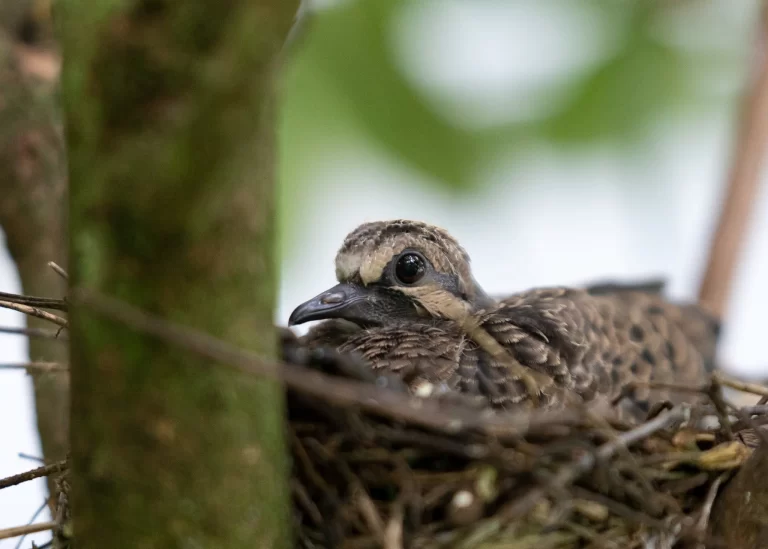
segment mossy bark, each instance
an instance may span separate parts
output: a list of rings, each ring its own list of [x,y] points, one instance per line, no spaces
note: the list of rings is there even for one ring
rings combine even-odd
[[[108,294],[178,323],[197,328],[268,357],[276,353],[273,314],[276,286],[273,207],[274,163],[271,96],[274,64],[298,6],[281,0],[100,0],[62,0],[56,5],[64,53],[63,85],[70,167],[70,273],[72,286]],[[71,311],[72,455],[72,497],[74,534],[78,547],[252,547],[277,548],[291,546],[287,484],[288,465],[284,443],[284,402],[281,387],[274,381],[246,377],[139,334],[75,305]]]

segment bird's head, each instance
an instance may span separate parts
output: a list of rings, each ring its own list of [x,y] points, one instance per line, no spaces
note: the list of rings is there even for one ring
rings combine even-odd
[[[360,226],[347,236],[336,257],[336,274],[339,284],[297,307],[290,316],[289,324],[293,325],[315,320],[335,318],[348,320],[364,327],[390,324],[410,320],[434,318],[458,319],[490,304],[491,300],[475,281],[471,273],[469,256],[456,240],[443,229],[420,222],[403,220],[366,223]]]

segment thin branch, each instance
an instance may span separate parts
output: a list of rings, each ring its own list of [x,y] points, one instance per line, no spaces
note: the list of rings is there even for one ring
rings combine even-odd
[[[62,327],[67,327],[69,323],[65,319],[51,313],[49,313],[38,308],[12,302],[4,301],[0,300],[0,307],[17,311],[22,313],[49,321]]]
[[[720,385],[744,392],[750,393],[768,398],[768,387],[762,386],[758,384],[744,382],[734,379],[720,372],[716,372],[712,375]]]
[[[636,524],[650,526],[658,530],[664,530],[664,524],[660,521],[640,511],[634,509],[622,503],[602,494],[577,486],[573,486],[571,490],[574,496],[582,499],[595,502],[607,508],[614,514],[624,518]]]
[[[765,46],[768,35],[768,5],[762,10],[758,40],[754,54],[753,71],[742,110],[724,202],[710,248],[704,277],[699,292],[699,303],[721,319],[724,314],[739,257],[745,242],[745,237],[760,182],[765,153],[768,146],[768,57]]]
[[[48,501],[44,500],[40,507],[36,511],[30,519],[26,525],[32,525],[38,517],[48,506]],[[17,543],[15,549],[20,549],[23,543],[26,538],[27,534],[23,534],[20,538]]]
[[[722,386],[717,375],[713,374],[711,378],[710,385],[707,394],[715,409],[721,427],[727,440],[734,440],[735,436],[728,416],[727,407],[724,401],[722,390]]]
[[[702,540],[706,538],[710,518],[713,506],[721,485],[732,473],[732,471],[727,471],[720,474],[715,480],[709,488],[704,504],[702,507],[699,518],[696,524],[696,534],[698,538]]]
[[[50,261],[47,265],[52,269],[60,276],[65,280],[69,279],[68,273],[60,266],[56,263],[52,261]]]
[[[53,339],[63,341],[68,341],[67,335],[60,330],[54,330],[42,328],[28,328],[4,327],[0,326],[0,333],[23,335],[30,337],[45,339]]]
[[[7,539],[48,530],[53,530],[56,526],[56,522],[46,522],[42,523],[21,526],[4,529],[0,529],[0,540]]]
[[[739,406],[731,405],[726,399],[726,403],[734,410],[734,415],[739,416],[739,414],[756,415],[768,415],[768,405],[763,404],[759,404],[751,406]],[[696,410],[704,416],[709,415],[717,415],[717,411],[713,404],[712,406],[703,406]]]
[[[34,307],[57,310],[65,312],[68,310],[68,305],[66,301],[61,299],[50,298],[9,293],[5,292],[0,292],[0,300]]]
[[[2,489],[20,484],[38,478],[58,473],[66,469],[68,466],[67,460],[62,460],[57,462],[47,465],[22,473],[1,479],[0,480],[0,489]]]
[[[384,549],[403,549],[404,513],[403,505],[400,500],[396,500],[393,504],[390,518],[383,533]]]
[[[17,454],[19,458],[44,463],[45,461],[42,457],[30,455],[21,452]]]
[[[0,364],[0,370],[25,370],[29,373],[40,373],[63,372],[68,372],[70,367],[66,364],[55,362],[31,362],[27,363],[14,363]]]
[[[751,428],[760,442],[768,447],[768,435],[755,420],[752,419],[751,414],[746,413],[743,408],[739,407],[725,399],[722,399],[725,405],[733,410],[736,415],[743,423]]]

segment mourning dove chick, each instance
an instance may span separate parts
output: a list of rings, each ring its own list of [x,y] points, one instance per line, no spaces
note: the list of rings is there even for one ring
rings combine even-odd
[[[655,400],[676,398],[665,390],[650,391],[646,382],[701,384],[713,366],[718,322],[695,306],[675,305],[662,299],[660,285],[630,286],[603,284],[584,289],[568,288],[536,289],[493,300],[473,278],[468,254],[445,230],[418,221],[396,220],[363,224],[347,236],[336,257],[337,285],[294,309],[289,325],[324,319],[303,338],[307,346],[329,346],[364,359],[371,367],[399,373],[416,394],[427,396],[437,389],[484,395],[494,407],[521,404],[552,405],[563,402],[569,394],[587,402],[597,397],[611,398],[634,381],[633,405],[642,412]]]

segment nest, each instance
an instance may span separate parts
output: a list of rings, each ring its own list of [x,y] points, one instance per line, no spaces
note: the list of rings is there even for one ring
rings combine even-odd
[[[574,405],[558,410],[510,411],[495,412],[459,395],[426,400],[405,395],[396,379],[376,378],[348,359],[319,352],[291,349],[285,359],[333,374],[340,389],[308,392],[289,383],[290,442],[294,466],[291,486],[301,548],[338,547],[352,549],[446,548],[523,549],[609,548],[642,549],[725,547],[708,533],[714,500],[725,480],[748,459],[764,433],[759,426],[768,422],[768,408],[765,396],[756,406],[737,406],[724,397],[723,386],[768,396],[767,388],[739,383],[715,374],[709,384],[698,388],[665,386],[690,393],[695,404],[675,407],[661,403],[640,423],[624,423],[613,409]],[[349,393],[347,378],[363,378],[371,390],[352,402],[344,396]]]

